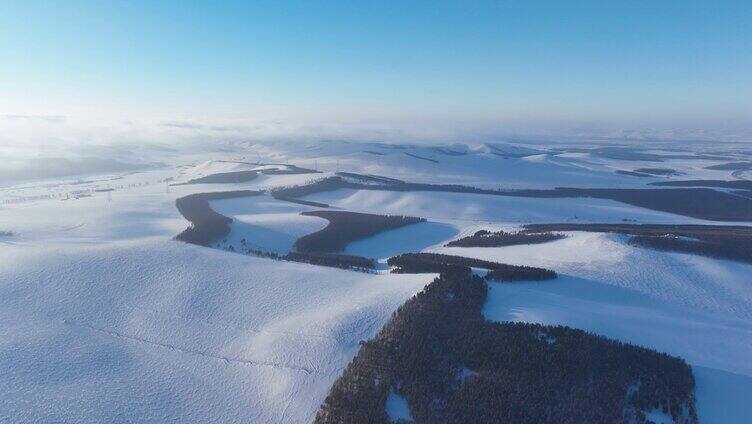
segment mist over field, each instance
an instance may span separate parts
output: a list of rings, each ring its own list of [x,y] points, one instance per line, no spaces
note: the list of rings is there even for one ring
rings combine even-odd
[[[360,125],[352,123],[316,124],[293,124],[277,121],[231,120],[199,121],[183,120],[133,121],[105,119],[99,122],[63,116],[33,115],[6,115],[0,118],[0,151],[4,159],[0,162],[0,180],[3,184],[62,177],[141,170],[162,166],[170,154],[211,153],[218,150],[236,149],[233,143],[339,141],[426,144],[517,142],[531,144],[586,144],[594,142],[631,146],[646,142],[665,145],[672,144],[677,148],[706,143],[745,143],[751,136],[742,129],[730,130],[653,129],[630,130],[602,127],[563,127],[554,123],[549,130],[545,125],[533,126],[530,122],[505,125],[470,122],[444,123],[380,124]]]
[[[752,3],[740,1],[583,2],[414,2],[66,1],[9,0],[0,2],[0,423],[253,423],[380,424],[499,423],[748,424],[752,415],[752,51]]]

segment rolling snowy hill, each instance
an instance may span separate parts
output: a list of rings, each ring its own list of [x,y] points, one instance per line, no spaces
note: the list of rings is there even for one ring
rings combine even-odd
[[[659,148],[636,155],[578,147],[499,143],[435,146],[331,141],[318,143],[237,143],[209,155],[194,151],[151,158],[164,165],[143,172],[82,175],[64,180],[26,181],[0,190],[0,422],[62,422],[311,422],[333,382],[357,352],[360,342],[375,336],[396,309],[434,278],[435,274],[389,275],[384,259],[399,253],[425,251],[472,257],[511,264],[548,267],[562,275],[557,281],[492,284],[483,313],[488,320],[562,324],[680,356],[693,366],[700,422],[743,423],[752,413],[747,399],[752,397],[752,264],[647,249],[627,244],[621,235],[572,232],[564,239],[543,244],[487,248],[447,248],[444,243],[482,229],[514,229],[525,223],[710,223],[702,220],[595,198],[532,198],[444,192],[341,189],[308,195],[303,200],[326,204],[336,210],[421,217],[427,220],[350,243],[342,253],[378,259],[382,265],[372,274],[261,258],[225,251],[244,240],[254,249],[285,254],[293,250],[296,239],[326,227],[327,220],[299,213],[323,208],[276,199],[269,195],[211,201],[213,210],[232,219],[229,235],[213,249],[178,242],[172,238],[189,225],[175,207],[175,200],[187,194],[231,190],[266,190],[307,184],[341,171],[385,176],[411,181],[490,188],[616,187],[645,188],[649,182],[685,179],[730,179],[732,171],[706,168],[725,160],[680,156]],[[173,185],[213,174],[238,171],[259,171],[258,177],[243,183]],[[658,165],[682,172],[682,176],[638,177],[614,172],[657,166],[652,155],[666,156]],[[289,174],[260,171],[297,167],[324,172]]]

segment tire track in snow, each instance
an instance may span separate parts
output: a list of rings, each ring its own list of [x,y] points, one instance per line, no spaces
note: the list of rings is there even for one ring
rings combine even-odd
[[[318,372],[305,367],[296,366],[272,362],[256,361],[240,358],[236,358],[218,355],[198,350],[194,350],[180,347],[166,343],[154,341],[121,333],[115,331],[75,322],[64,319],[61,321],[67,325],[82,328],[126,340],[163,348],[182,353],[196,355],[214,359],[222,360],[228,363],[236,363],[255,366],[263,366],[302,372],[310,375]]]
[[[119,307],[132,313],[145,313],[153,316],[157,318],[196,323],[207,327],[262,334],[268,334],[307,338],[315,338],[335,341],[340,342],[339,337],[326,335],[302,332],[282,331],[269,330],[235,325],[222,320],[212,320],[204,318],[191,317],[186,315],[173,313],[142,307],[136,307],[124,302],[116,302]]]

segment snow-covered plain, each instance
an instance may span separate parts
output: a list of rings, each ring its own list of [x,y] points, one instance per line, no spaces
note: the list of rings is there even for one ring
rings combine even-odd
[[[554,281],[511,284],[492,283],[484,314],[490,320],[531,322],[565,325],[652,348],[684,358],[693,368],[697,382],[698,412],[702,422],[745,422],[752,414],[752,408],[747,400],[752,397],[752,265],[691,255],[648,250],[627,245],[619,235],[571,232],[568,238],[539,245],[510,246],[501,248],[439,248],[433,250],[449,254],[457,254],[514,264],[544,266],[558,271],[561,277]]]
[[[357,350],[359,341],[370,338],[382,327],[394,309],[432,280],[432,275],[373,275],[250,257],[176,242],[170,239],[187,225],[174,207],[175,198],[207,187],[179,186],[166,191],[164,185],[145,185],[111,193],[110,201],[104,193],[76,200],[52,200],[12,204],[2,209],[0,225],[14,232],[0,243],[0,422],[310,422],[333,381]]]
[[[210,201],[211,207],[218,212],[233,219],[231,225],[231,233],[221,245],[237,247],[242,245],[241,241],[246,240],[245,245],[249,248],[285,254],[292,250],[295,241],[300,237],[317,231],[325,227],[329,223],[325,219],[313,216],[302,216],[301,212],[317,209],[308,206],[276,200],[268,195]]]
[[[558,280],[551,282],[508,284],[492,283],[483,313],[488,319],[502,321],[515,321],[565,325],[640,345],[646,346],[684,358],[693,368],[697,384],[698,413],[702,422],[744,422],[752,413],[748,399],[752,398],[752,367],[749,360],[752,355],[752,320],[740,318],[732,313],[708,312],[669,301],[659,300],[638,291],[616,287],[606,280],[590,280],[563,274]],[[667,288],[659,275],[644,281]]]
[[[752,397],[752,265],[691,255],[654,251],[628,245],[621,235],[574,232],[565,239],[540,245],[511,246],[502,248],[448,248],[430,239],[423,250],[521,265],[540,266],[556,270],[562,277],[552,282],[507,284],[492,284],[484,314],[490,320],[532,322],[567,325],[683,357],[693,367],[697,383],[698,412],[702,422],[745,423],[752,413],[748,399]],[[305,197],[310,200],[328,203],[345,209],[386,213],[401,213],[427,217],[432,225],[448,225],[456,228],[456,238],[484,229],[514,229],[521,223],[550,222],[583,222],[692,223],[712,223],[598,199],[533,199],[450,193],[406,193],[363,190],[338,190]],[[367,256],[381,257],[386,240],[391,240],[389,254],[411,251],[416,242],[408,226],[350,245],[351,252]]]
[[[188,225],[174,207],[175,199],[190,193],[244,189],[256,190],[303,184],[342,171],[377,174],[413,181],[470,184],[483,187],[642,187],[647,182],[671,179],[730,178],[730,171],[705,170],[704,166],[725,162],[682,158],[659,162],[608,159],[579,151],[564,153],[544,145],[462,144],[440,147],[330,142],[322,143],[238,143],[210,153],[159,157],[160,168],[129,174],[88,175],[59,181],[33,181],[0,189],[0,230],[14,233],[0,238],[0,422],[310,422],[330,386],[358,349],[358,342],[374,335],[397,307],[431,280],[434,275],[373,275],[259,258],[175,242],[171,238]],[[546,283],[492,284],[484,314],[489,319],[564,324],[679,355],[692,364],[697,382],[698,408],[702,422],[744,423],[752,414],[748,401],[752,396],[752,266],[729,261],[629,247],[619,235],[573,233],[566,239],[546,244],[497,248],[445,248],[445,242],[481,229],[511,229],[525,223],[572,222],[704,223],[708,222],[599,199],[540,199],[452,193],[337,190],[305,197],[343,210],[420,216],[429,222],[407,226],[350,244],[344,252],[382,259],[401,252],[424,250],[552,268],[563,276]],[[299,215],[303,211],[319,209],[262,196],[212,201],[213,209],[234,219],[225,247],[247,241],[248,247],[288,253],[297,237],[323,228],[327,220]],[[214,173],[258,169],[257,163],[287,163],[326,171],[319,174],[263,175],[243,184],[167,185]],[[652,166],[678,169],[684,177],[638,178],[614,172]],[[405,413],[398,399],[391,399],[390,410],[397,416]]]
[[[587,198],[566,198],[556,199],[513,197],[479,194],[430,192],[397,192],[374,190],[339,189],[334,191],[305,196],[304,199],[327,204],[349,210],[365,212],[413,215],[435,220],[449,220],[470,222],[505,223],[598,222],[618,223],[624,221],[662,223],[709,223],[701,220],[635,207],[611,200]]]
[[[393,310],[430,281],[430,276],[371,275],[253,258],[157,239],[88,246],[69,252],[42,248],[20,249],[17,253],[5,252],[0,291],[2,298],[0,363],[0,422],[49,422],[309,422],[334,380],[357,350],[358,341],[369,338],[381,328]]]

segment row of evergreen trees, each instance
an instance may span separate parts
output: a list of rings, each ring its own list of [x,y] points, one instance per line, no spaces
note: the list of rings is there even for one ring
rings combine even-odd
[[[467,270],[471,268],[480,268],[489,270],[485,279],[503,281],[547,280],[557,278],[557,273],[552,270],[536,267],[513,265],[505,264],[473,258],[434,253],[406,253],[388,259],[387,263],[394,268],[392,273],[436,273]]]
[[[192,179],[184,183],[176,184],[174,185],[204,184],[218,184],[241,183],[247,182],[257,178],[258,175],[256,171],[236,171],[234,172],[216,173]]]
[[[494,232],[486,230],[480,230],[472,235],[455,240],[453,240],[446,244],[447,247],[498,247],[527,244],[539,244],[566,238],[565,234],[561,233],[520,231],[514,232],[506,232],[502,230]]]
[[[660,237],[652,236],[634,236],[630,238],[629,243],[637,246],[667,251],[695,254],[710,257],[748,262],[752,263],[752,239],[746,238],[727,238],[723,240],[715,240],[711,241],[686,239],[679,236],[664,236]]]
[[[384,231],[397,228],[414,223],[425,222],[424,218],[395,215],[381,215],[341,211],[312,211],[301,213],[307,216],[314,216],[326,219],[330,222],[324,229],[300,238],[295,243],[296,250],[302,252],[341,252],[350,242],[372,236]]]
[[[376,260],[359,256],[337,254],[321,253],[290,252],[284,255],[274,252],[251,248],[246,246],[245,239],[242,239],[240,248],[236,249],[232,246],[226,249],[235,252],[277,260],[304,263],[316,265],[333,267],[355,271],[370,273],[375,273]]]
[[[522,197],[547,198],[596,198],[612,200],[640,207],[702,219],[718,221],[752,221],[752,199],[708,188],[636,188],[632,189],[614,188],[579,188],[561,187],[553,189],[488,189],[452,184],[433,184],[383,180],[383,183],[370,183],[347,181],[339,175],[322,179],[312,184],[276,190],[279,194],[288,198],[298,198],[306,195],[346,188],[369,190],[410,191],[429,191],[482,194]]]
[[[360,256],[329,253],[309,252],[290,252],[282,258],[286,260],[317,265],[335,267],[344,269],[369,272],[375,268],[377,262],[373,259]]]
[[[415,423],[648,423],[645,412],[655,410],[664,411],[679,424],[698,423],[693,392],[695,383],[690,368],[682,359],[566,327],[507,322],[499,323],[486,321],[481,313],[487,294],[487,282],[466,270],[457,269],[443,273],[420,293],[401,306],[375,338],[362,343],[359,352],[331,388],[315,419],[316,423],[389,423],[384,404],[391,390],[406,400]]]
[[[263,192],[247,190],[192,194],[176,200],[176,206],[179,212],[191,223],[189,227],[176,236],[175,239],[191,243],[206,246],[223,239],[229,234],[232,219],[216,212],[209,206],[209,201],[214,200],[261,195]]]
[[[525,226],[525,231],[535,232],[542,231],[581,231],[619,233],[632,236],[629,241],[632,245],[663,250],[695,254],[718,258],[748,262],[752,262],[752,227],[748,226],[703,225],[683,224],[679,225],[673,224],[578,224],[563,223],[559,224],[531,224]]]

